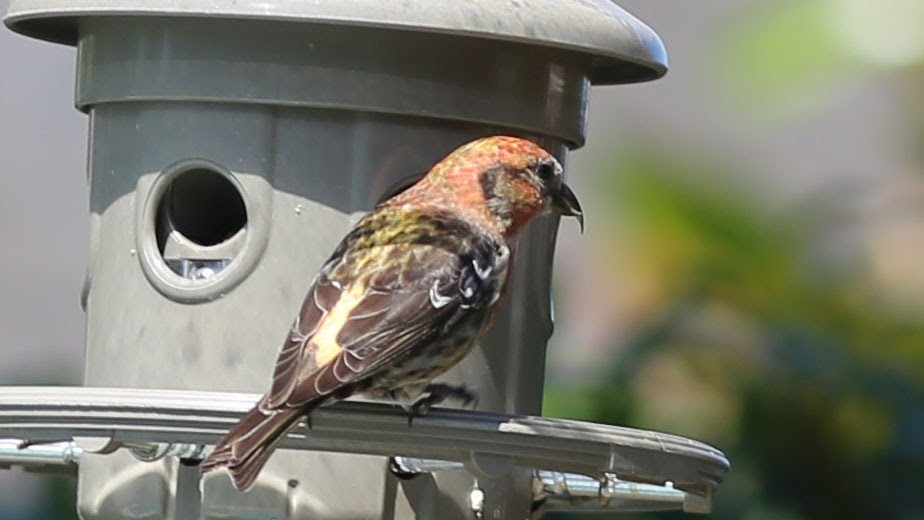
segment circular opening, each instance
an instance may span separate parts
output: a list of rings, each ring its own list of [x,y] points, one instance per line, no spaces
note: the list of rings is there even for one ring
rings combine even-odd
[[[168,186],[158,206],[157,218],[158,226],[157,236],[159,245],[162,249],[170,232],[177,232],[194,244],[201,246],[213,246],[221,243],[236,235],[247,223],[247,214],[245,204],[241,194],[232,182],[224,174],[205,168],[196,168],[179,173]]]
[[[258,172],[251,174],[235,173],[212,161],[200,158],[190,158],[173,163],[148,182],[138,182],[137,195],[144,198],[137,211],[135,222],[137,254],[142,269],[149,282],[162,294],[176,301],[187,303],[210,301],[224,296],[248,276],[258,264],[265,250],[269,233],[272,187]]]

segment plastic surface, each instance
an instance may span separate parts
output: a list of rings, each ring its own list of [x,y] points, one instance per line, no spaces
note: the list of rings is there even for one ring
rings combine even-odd
[[[513,43],[465,39],[436,34],[412,33],[376,29],[224,19],[102,17],[82,20],[75,104],[83,110],[107,103],[221,103],[281,108],[311,108],[406,116],[473,124],[494,129],[552,136],[574,145],[583,144],[590,61],[583,57],[552,50],[544,53]],[[194,131],[181,125],[198,123],[189,115],[170,130],[178,133]],[[154,114],[160,106],[145,106]],[[404,176],[422,171],[403,171]],[[195,136],[200,141],[209,136]]]
[[[221,0],[12,0],[5,23],[14,30],[30,36],[73,45],[78,41],[78,21],[83,18],[124,15],[133,16],[211,17],[326,24],[345,26],[383,28],[400,31],[438,33],[501,41],[507,41],[575,52],[593,59],[592,81],[598,84],[623,83],[655,79],[666,73],[667,57],[662,42],[652,30],[609,0],[422,0],[403,2],[386,2],[375,0],[278,0],[271,2]]]

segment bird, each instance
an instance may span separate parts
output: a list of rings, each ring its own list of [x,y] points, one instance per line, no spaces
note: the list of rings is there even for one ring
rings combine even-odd
[[[268,391],[219,442],[200,467],[202,473],[227,468],[237,491],[249,490],[281,439],[316,408],[356,395],[405,403],[411,418],[450,398],[470,405],[478,397],[463,385],[434,384],[433,380],[463,359],[479,341],[496,313],[505,290],[518,235],[530,221],[547,211],[577,218],[583,231],[583,213],[577,198],[564,181],[561,163],[540,145],[523,138],[500,135],[485,137],[463,144],[434,165],[417,183],[377,205],[354,225],[316,275],[282,345]]]

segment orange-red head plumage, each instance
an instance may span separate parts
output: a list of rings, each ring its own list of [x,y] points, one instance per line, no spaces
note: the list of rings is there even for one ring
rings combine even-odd
[[[507,136],[493,136],[476,140],[459,147],[435,165],[425,177],[406,191],[385,204],[394,205],[435,206],[451,210],[492,232],[511,240],[531,220],[550,208],[564,214],[582,218],[580,207],[572,192],[563,182],[562,167],[555,157],[538,145],[528,140]]]

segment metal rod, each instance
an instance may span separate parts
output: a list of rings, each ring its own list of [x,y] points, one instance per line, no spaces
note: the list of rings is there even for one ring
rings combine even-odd
[[[450,461],[409,457],[395,456],[393,459],[396,469],[409,474],[434,473],[432,472],[459,470],[464,469],[464,464],[456,461]]]
[[[4,466],[13,465],[25,466],[48,465],[65,465],[78,463],[83,450],[73,442],[58,442],[46,444],[37,444],[25,445],[21,439],[0,439],[0,465]]]
[[[639,500],[683,504],[685,493],[668,485],[662,486],[618,480],[609,478],[602,482],[595,478],[585,475],[543,470],[536,470],[535,477],[542,485],[542,491],[548,499],[570,501],[574,499],[601,499]]]
[[[573,503],[577,501],[601,500],[601,506],[605,502],[615,504],[619,501],[636,501],[655,502],[665,504],[674,504],[679,508],[684,504],[686,495],[683,491],[674,488],[671,482],[666,482],[663,486],[618,480],[610,474],[602,480],[586,475],[544,470],[535,470],[534,475],[540,495],[535,498],[562,502]],[[464,464],[459,462],[396,456],[393,460],[397,469],[405,473],[416,474],[458,470],[464,469]]]

